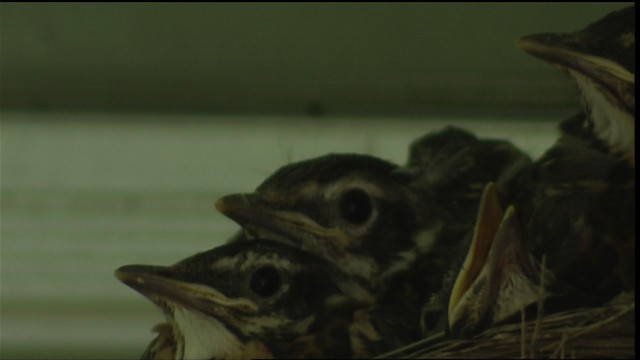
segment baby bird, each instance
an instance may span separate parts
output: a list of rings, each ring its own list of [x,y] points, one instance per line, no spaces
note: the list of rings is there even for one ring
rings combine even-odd
[[[522,232],[513,206],[509,206],[505,212],[502,207],[493,183],[488,183],[484,190],[471,242],[468,247],[468,251],[451,287],[445,287],[447,296],[447,331],[454,336],[470,336],[483,329],[506,320],[538,301],[543,301],[550,296],[549,289],[555,286],[553,272],[546,268],[541,272],[540,264],[530,252],[525,236]]]
[[[359,311],[364,305],[345,296],[335,280],[340,276],[331,265],[319,258],[295,248],[271,240],[254,239],[250,241],[235,241],[188,258],[172,266],[127,265],[117,269],[115,274],[118,279],[142,294],[163,310],[168,322],[154,328],[159,334],[143,355],[143,359],[162,359],[319,358],[338,358],[369,357],[376,354],[370,352],[378,348],[380,352],[401,345],[389,337],[383,338]]]
[[[381,271],[395,266],[400,268],[407,258],[402,254],[411,250],[421,231],[421,221],[411,209],[416,206],[414,193],[406,187],[408,176],[396,173],[396,165],[371,156],[350,154],[333,154],[288,165],[280,169],[268,178],[252,193],[223,196],[216,204],[217,209],[237,222],[245,229],[249,237],[269,238],[289,244],[319,256],[333,263],[342,271],[361,285],[354,292],[353,297],[371,300],[374,296],[372,291],[379,286]]]
[[[585,113],[563,124],[564,131],[587,139],[591,146],[600,146],[604,151],[629,162],[630,166],[635,167],[635,5],[609,14],[578,32],[567,34],[548,33],[525,36],[517,42],[518,46],[525,51],[550,63],[568,73],[576,82],[580,91]]]
[[[465,130],[450,127],[422,138],[412,144],[407,166],[401,167],[371,156],[350,154],[333,154],[288,165],[280,169],[267,179],[252,193],[229,195],[217,200],[216,208],[240,224],[251,237],[265,237],[288,243],[324,258],[361,285],[351,296],[363,299],[373,299],[381,295],[381,289],[392,283],[396,290],[420,291],[419,297],[436,290],[438,281],[424,278],[426,273],[436,277],[448,266],[448,258],[460,238],[472,228],[478,201],[482,188],[487,181],[496,181],[514,162],[529,163],[528,157],[506,142],[480,140]]]
[[[635,81],[635,8],[631,7],[613,13],[573,34],[543,34],[526,36],[517,43],[521,48],[565,70],[575,79],[582,94],[585,113],[563,122],[561,137],[541,158],[501,180],[497,188],[490,184],[485,188],[472,240],[462,266],[453,270],[455,280],[444,286],[444,300],[447,304],[446,327],[453,336],[467,336],[506,319],[535,302],[544,301],[547,311],[583,306],[599,306],[622,291],[635,289],[635,169],[634,165]],[[496,191],[502,191],[502,202],[511,204],[504,213]],[[546,262],[545,271],[541,274],[539,262],[544,255]]]
[[[444,279],[442,290],[434,294],[423,309],[422,319],[425,335],[447,332],[451,336],[470,336],[485,328],[507,320],[534,303],[543,302],[547,312],[572,307],[600,305],[622,291],[635,289],[635,76],[635,7],[630,7],[613,13],[573,34],[543,34],[526,36],[517,43],[522,49],[561,68],[576,80],[581,93],[585,112],[561,123],[562,136],[537,162],[513,166],[498,179],[498,186],[490,184],[485,187],[472,237],[460,245],[460,251],[466,254],[463,262],[454,262]],[[543,255],[547,261],[543,272],[539,266]],[[502,209],[501,202],[509,205],[505,213]]]
[[[586,305],[600,304],[621,291],[635,289],[635,44],[635,6],[612,13],[578,32],[570,34],[546,34],[526,36],[517,43],[524,50],[551,63],[569,73],[578,85],[583,99],[585,113],[561,123],[562,134],[554,145],[540,158],[504,185],[510,201],[518,210],[518,217],[536,258],[546,254],[549,268],[553,269],[558,282],[564,285],[564,294]]]

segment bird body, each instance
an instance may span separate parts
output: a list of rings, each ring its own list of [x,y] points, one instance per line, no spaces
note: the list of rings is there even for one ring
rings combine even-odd
[[[576,33],[531,35],[518,42],[522,49],[563,69],[576,81],[583,99],[584,112],[562,123],[560,139],[535,162],[506,141],[479,139],[469,132],[451,127],[424,136],[411,143],[407,164],[402,167],[371,156],[351,154],[332,154],[284,166],[264,181],[254,192],[224,196],[216,202],[217,209],[241,225],[244,231],[216,249],[195,255],[169,267],[130,265],[116,270],[117,278],[146,296],[165,312],[168,322],[154,328],[159,333],[142,358],[249,358],[370,357],[406,344],[444,326],[452,336],[466,336],[505,320],[537,301],[565,300],[560,306],[599,305],[621,291],[635,289],[635,19],[633,7],[616,12]]]
[[[451,126],[440,132],[429,134],[413,143],[406,167],[401,167],[370,156],[350,154],[333,154],[288,165],[280,169],[262,183],[254,193],[236,194],[223,197],[216,202],[217,209],[237,222],[252,236],[276,239],[315,254],[333,263],[348,276],[358,280],[370,299],[376,297],[380,290],[398,276],[403,277],[409,269],[420,267],[419,271],[437,274],[447,267],[446,257],[473,225],[478,201],[484,184],[501,176],[515,163],[526,164],[530,159],[506,141],[480,140],[466,131]],[[445,257],[423,261],[422,257],[433,252]]]
[[[505,141],[479,139],[463,129],[448,127],[440,131],[428,134],[416,140],[411,146],[406,166],[400,167],[369,156],[346,154],[329,155],[285,166],[268,178],[252,193],[225,196],[216,203],[217,208],[245,228],[249,236],[270,238],[314,254],[335,265],[350,281],[340,288],[352,298],[373,304],[362,313],[378,331],[402,345],[421,338],[423,330],[420,324],[422,307],[430,296],[442,288],[442,274],[449,268],[465,235],[473,229],[479,200],[485,183],[509,176],[518,168],[530,163],[529,157]],[[379,348],[378,353],[392,349]]]
[[[598,306],[622,292],[635,289],[635,133],[635,79],[635,10],[631,7],[610,14],[581,31],[570,34],[542,34],[526,36],[517,43],[522,49],[563,69],[576,81],[583,100],[584,112],[561,123],[561,134],[556,143],[534,162],[517,168],[510,176],[500,179],[495,190],[501,193],[502,206],[490,186],[485,188],[472,241],[462,246],[467,251],[464,263],[454,265],[441,293],[433,299],[430,310],[442,318],[442,308],[448,305],[446,326],[453,336],[467,336],[506,319],[533,303],[544,300],[546,312],[585,306]],[[545,258],[545,274],[540,274],[540,261]],[[504,214],[500,209],[503,205],[510,206]]]
[[[571,34],[540,34],[526,36],[517,43],[522,49],[564,70],[575,80],[582,97],[584,113],[562,122],[560,138],[543,156],[521,172],[507,188],[513,202],[516,206],[525,232],[530,239],[533,253],[538,257],[546,253],[549,266],[554,269],[567,294],[573,298],[598,304],[623,290],[635,289],[635,23],[635,7],[631,6],[608,15],[579,31]]]

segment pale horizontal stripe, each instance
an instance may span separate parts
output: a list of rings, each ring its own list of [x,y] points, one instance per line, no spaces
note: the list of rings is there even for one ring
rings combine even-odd
[[[89,303],[83,307],[75,306],[64,309],[54,307],[32,308],[28,310],[2,311],[2,358],[20,357],[25,358],[111,358],[116,357],[133,359],[139,357],[153,337],[151,330],[153,324],[163,321],[163,317],[160,311],[150,306],[146,308],[135,307],[133,311],[128,311],[126,307],[119,309],[104,309],[98,306],[92,308]]]

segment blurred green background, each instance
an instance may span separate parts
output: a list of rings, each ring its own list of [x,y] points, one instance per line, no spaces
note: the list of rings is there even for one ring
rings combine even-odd
[[[296,113],[421,114],[460,108],[465,111],[542,111],[575,103],[573,88],[559,73],[519,51],[514,45],[519,36],[538,32],[567,32],[579,29],[609,12],[624,7],[624,3],[471,3],[417,3],[401,4],[379,3],[294,3],[88,4],[3,4],[2,9],[2,109],[158,111],[236,113]]]
[[[35,4],[1,3],[0,8],[0,174],[1,358],[137,358],[152,337],[150,328],[163,317],[150,303],[112,277],[114,268],[129,263],[169,264],[219,244],[236,232],[238,226],[215,211],[212,203],[223,194],[250,191],[282,164],[332,152],[364,152],[403,164],[408,143],[424,133],[457,124],[484,137],[507,138],[535,157],[555,140],[557,122],[580,108],[574,84],[558,70],[518,51],[514,40],[529,33],[577,30],[611,11],[624,7],[625,3],[411,4],[371,3],[255,4],[241,3]]]

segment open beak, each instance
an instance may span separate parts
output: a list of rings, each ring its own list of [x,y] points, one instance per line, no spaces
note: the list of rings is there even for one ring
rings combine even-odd
[[[338,248],[344,248],[349,244],[349,240],[343,232],[333,228],[325,228],[314,221],[302,212],[289,210],[279,210],[285,207],[266,200],[258,193],[228,195],[218,199],[215,205],[218,211],[232,219],[245,229],[251,235],[255,237],[268,238],[285,242],[296,246],[305,245],[316,241],[331,244]],[[302,241],[304,239],[309,241]]]
[[[471,244],[463,265],[457,277],[449,300],[448,311],[448,323],[450,331],[454,334],[472,333],[481,327],[496,323],[516,313],[539,298],[538,276],[539,272],[533,259],[527,250],[519,226],[514,206],[511,206],[503,213],[493,184],[489,183],[485,188],[482,197],[477,220]]]
[[[529,35],[518,40],[516,44],[523,51],[564,69],[578,72],[592,79],[611,92],[630,113],[635,114],[635,75],[621,65],[609,59],[590,53],[586,45],[581,42],[578,34],[560,34],[549,33]]]
[[[258,306],[253,302],[244,298],[229,298],[217,290],[206,285],[190,282],[184,278],[188,277],[173,267],[142,265],[127,265],[119,268],[115,271],[115,276],[122,282],[145,296],[161,307],[166,310],[167,303],[172,303],[197,310],[216,317],[227,310],[233,310],[245,313],[254,313],[258,312]]]
[[[476,220],[472,242],[461,269],[456,279],[450,298],[448,311],[451,323],[451,317],[456,311],[462,298],[477,278],[485,265],[496,233],[503,216],[503,212],[493,183],[490,183],[485,186],[481,199],[478,216]]]

